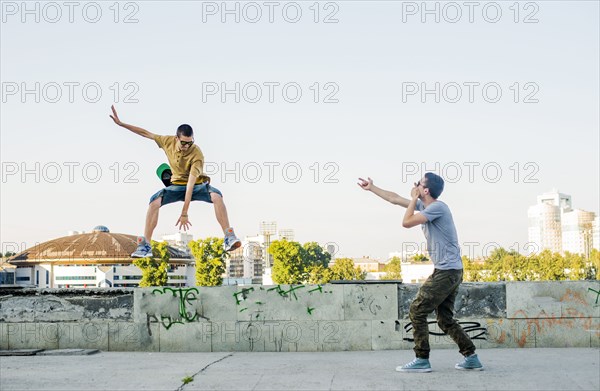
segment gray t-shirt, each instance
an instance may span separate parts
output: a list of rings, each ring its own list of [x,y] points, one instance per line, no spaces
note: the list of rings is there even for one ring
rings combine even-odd
[[[421,226],[427,241],[427,249],[435,268],[440,270],[461,269],[463,268],[462,262],[456,229],[453,220],[449,207],[441,201],[435,201],[425,208],[421,200],[417,200],[416,209],[427,218],[428,222],[421,224]]]

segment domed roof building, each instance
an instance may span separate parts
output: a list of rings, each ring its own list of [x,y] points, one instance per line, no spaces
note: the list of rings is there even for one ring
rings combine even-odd
[[[15,275],[15,283],[21,285],[55,288],[121,287],[133,287],[138,286],[142,276],[141,270],[133,264],[134,259],[130,256],[137,248],[137,236],[127,234],[113,233],[105,226],[100,225],[95,227],[91,233],[76,233],[38,244],[19,253],[9,259],[9,263],[17,267]],[[195,285],[195,273],[194,260],[187,252],[168,245],[169,256],[168,285],[175,286]]]

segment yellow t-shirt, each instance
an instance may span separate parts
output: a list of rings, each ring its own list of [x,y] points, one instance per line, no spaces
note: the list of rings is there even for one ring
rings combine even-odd
[[[186,185],[189,177],[190,173],[198,177],[196,183],[199,184],[210,181],[211,179],[203,174],[204,157],[199,147],[194,144],[186,151],[182,151],[177,148],[177,140],[176,136],[167,136],[157,135],[154,139],[158,146],[163,149],[168,159],[169,164],[171,168],[172,174],[171,183],[178,185]]]

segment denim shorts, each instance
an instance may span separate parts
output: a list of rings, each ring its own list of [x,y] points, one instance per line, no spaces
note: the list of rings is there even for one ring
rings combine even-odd
[[[171,185],[156,192],[150,199],[151,204],[157,197],[162,197],[161,206],[179,201],[185,201],[186,185]],[[219,190],[207,183],[203,183],[194,186],[192,197],[192,201],[202,201],[212,203],[210,193],[215,193],[221,196],[223,195]]]

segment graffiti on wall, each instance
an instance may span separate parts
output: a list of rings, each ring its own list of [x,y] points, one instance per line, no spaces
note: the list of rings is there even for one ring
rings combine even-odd
[[[600,289],[597,291],[592,288],[588,288],[588,291],[593,291],[591,292],[596,293],[596,296],[594,304],[597,305],[599,304],[600,294]]]
[[[310,295],[317,292],[322,294],[327,293],[334,293],[331,291],[325,291],[321,285],[318,285],[312,289],[300,291],[309,287],[305,285],[289,285],[287,290],[280,285],[278,285],[268,289],[261,287],[256,288],[254,287],[245,288],[233,294],[237,306],[240,306],[239,312],[247,311],[250,308],[245,304],[249,303],[250,295],[258,289],[260,291],[266,291],[266,293],[272,293],[277,294],[277,296],[283,299],[298,301],[302,291]],[[308,306],[305,309],[310,316],[316,308]],[[267,303],[255,300],[254,304],[261,306]],[[255,316],[257,318],[261,315],[257,313]]]
[[[487,330],[484,326],[483,328],[480,323],[474,321],[468,322],[457,322],[463,329],[472,340],[486,340],[485,333],[486,335]],[[443,332],[436,332],[430,330],[428,335],[439,337],[448,335]],[[404,329],[406,333],[410,333],[413,329],[412,322],[405,324]],[[409,342],[414,342],[414,338],[406,337],[402,339]],[[437,324],[437,321],[429,321],[427,325],[433,325]]]
[[[175,289],[167,287],[153,289],[152,294],[170,294],[179,299],[179,311],[178,313],[180,318],[175,320],[170,316],[160,315],[160,322],[167,330],[175,324],[183,324],[184,322],[192,322],[196,320],[199,315],[195,312],[189,312],[186,306],[187,304],[192,305],[194,301],[198,300],[197,294],[199,294],[198,288],[177,288]]]

